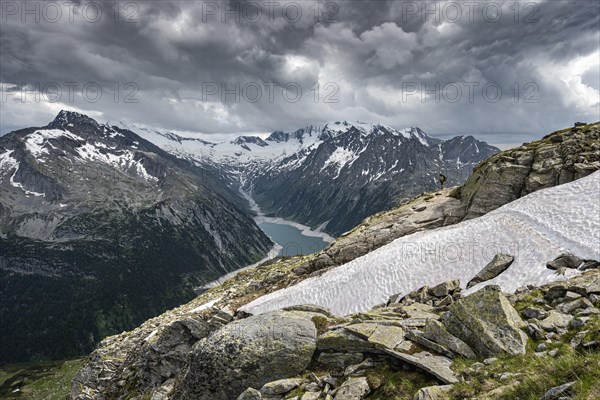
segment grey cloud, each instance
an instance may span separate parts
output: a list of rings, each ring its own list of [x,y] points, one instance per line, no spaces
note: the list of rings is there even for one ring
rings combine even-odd
[[[258,23],[246,20],[222,22],[219,15],[206,15],[206,5],[198,1],[136,2],[139,10],[135,23],[116,22],[108,17],[94,24],[77,18],[72,22],[46,23],[22,22],[17,17],[2,21],[0,82],[30,84],[54,82],[96,82],[102,86],[103,97],[97,103],[86,102],[78,95],[73,103],[62,99],[61,104],[23,104],[9,95],[2,107],[0,133],[24,126],[45,124],[60,105],[98,114],[100,119],[121,120],[169,129],[206,133],[266,132],[343,119],[362,119],[396,126],[417,125],[434,134],[465,133],[487,138],[493,143],[519,143],[580,120],[599,120],[598,65],[588,58],[599,54],[599,9],[596,1],[562,1],[520,2],[519,22],[514,22],[513,1],[502,3],[502,17],[495,23],[485,19],[478,7],[471,22],[465,15],[456,22],[423,20],[420,15],[407,14],[408,6],[422,7],[433,2],[369,1],[338,1],[339,10],[333,18],[315,22],[313,1],[280,1],[281,6],[299,4],[303,19],[291,24],[277,9],[271,22],[264,14]],[[406,97],[407,83],[429,88],[454,82],[478,82],[480,88],[491,82],[504,90],[500,102],[488,102],[478,89],[473,102],[467,100],[466,91],[458,103],[428,98],[421,103],[419,94]],[[219,94],[206,97],[206,84],[247,87],[267,82],[294,83],[301,87],[303,95],[297,102],[286,101],[279,87],[272,102],[265,89],[257,103],[229,95],[222,102]],[[123,96],[130,92],[122,88],[128,82],[134,82],[140,90],[134,96],[138,103],[123,103]],[[536,103],[523,103],[524,85],[534,82]],[[537,23],[523,23],[527,4],[535,4]],[[222,7],[244,7],[249,3],[244,1],[212,3]],[[512,86],[519,84],[519,102],[514,103]],[[114,84],[119,83],[119,100],[114,102]],[[323,88],[327,82],[335,83],[334,91]],[[443,7],[453,2],[445,1],[435,3]],[[338,102],[325,102],[327,94]],[[314,84],[319,82],[317,99]]]

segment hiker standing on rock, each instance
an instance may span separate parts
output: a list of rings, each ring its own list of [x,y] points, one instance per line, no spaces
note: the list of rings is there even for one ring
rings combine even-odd
[[[444,189],[444,185],[446,180],[447,179],[445,175],[441,174],[439,175],[439,179],[442,191]]]

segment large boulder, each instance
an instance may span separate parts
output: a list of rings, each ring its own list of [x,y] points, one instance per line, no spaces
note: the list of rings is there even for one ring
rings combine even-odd
[[[470,346],[478,355],[486,357],[504,354],[513,355],[524,354],[526,350],[527,336],[521,329],[526,325],[504,294],[500,290],[498,286],[489,285],[473,294],[454,303],[443,317],[442,320],[448,332],[459,338]]]
[[[317,329],[312,319],[319,314],[297,311],[275,311],[230,323],[198,343],[193,349],[189,366],[182,381],[176,388],[173,399],[182,400],[227,400],[236,398],[248,387],[259,388],[269,382],[298,375],[308,366],[316,348]]]
[[[474,278],[469,281],[466,288],[471,288],[479,283],[487,281],[492,279],[496,277],[506,270],[512,264],[514,260],[514,256],[500,253],[495,255],[493,259],[478,273],[476,274]]]

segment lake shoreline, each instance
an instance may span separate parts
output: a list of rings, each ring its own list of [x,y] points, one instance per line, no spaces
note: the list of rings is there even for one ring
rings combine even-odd
[[[336,239],[321,230],[326,226],[327,222],[320,225],[317,229],[313,229],[305,225],[278,217],[269,217],[264,214],[254,199],[240,187],[239,189],[240,193],[249,203],[251,209],[256,215],[253,219],[258,226],[263,230],[261,224],[267,223],[290,226],[298,230],[302,236],[319,238],[327,244],[332,242]],[[273,259],[279,256],[281,251],[284,247],[280,244],[272,237],[265,232],[274,244],[274,245],[264,258],[257,262],[240,268],[230,272],[202,286],[194,288],[195,293],[198,295],[209,289],[214,287],[233,277],[243,271],[257,266],[263,263]]]
[[[319,237],[324,241],[328,243],[335,241],[335,238],[325,232],[322,231],[329,221],[325,222],[315,229],[297,222],[278,217],[269,217],[264,214],[254,199],[246,192],[240,186],[239,191],[242,196],[249,202],[251,210],[257,215],[253,218],[257,224],[264,223],[264,222],[283,225],[289,225],[301,231],[302,235],[310,237]]]

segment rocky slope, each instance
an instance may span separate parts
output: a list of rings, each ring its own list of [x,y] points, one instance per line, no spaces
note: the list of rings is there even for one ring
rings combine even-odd
[[[63,357],[88,352],[101,337],[131,328],[150,317],[193,298],[193,287],[262,258],[272,244],[241,207],[245,202],[205,170],[179,159],[129,131],[100,124],[85,115],[63,111],[48,126],[12,132],[0,138],[0,292],[2,299],[0,317],[0,362],[46,357]]]
[[[540,189],[550,187],[578,179],[600,169],[600,124],[581,125],[555,132],[538,141],[524,144],[519,147],[496,154],[477,167],[463,186],[454,193],[460,198],[466,213],[466,218],[472,218],[486,213],[516,199]]]
[[[486,190],[488,185],[501,187],[512,174],[511,162],[488,170],[488,166],[504,154],[500,153],[481,165],[476,172],[485,177],[492,169],[498,178],[469,191],[464,189],[425,194],[396,209],[369,217],[361,225],[344,235],[322,252],[308,256],[274,260],[256,268],[244,271],[189,303],[148,321],[135,330],[105,339],[73,382],[71,399],[153,398],[160,399],[199,396],[238,396],[233,393],[249,382],[251,387],[240,399],[291,398],[301,395],[303,399],[319,398],[323,391],[340,399],[359,399],[370,393],[373,398],[390,399],[401,394],[389,385],[399,385],[402,377],[427,384],[450,382],[455,385],[451,390],[468,391],[460,383],[462,362],[451,368],[448,361],[454,355],[468,356],[471,351],[482,358],[499,348],[518,353],[527,352],[516,357],[536,357],[530,350],[531,342],[519,332],[523,325],[509,307],[520,307],[515,298],[504,296],[494,289],[481,295],[489,298],[491,310],[505,310],[504,324],[512,339],[508,344],[478,344],[462,334],[450,317],[442,318],[440,314],[460,298],[455,283],[418,291],[402,300],[402,296],[391,298],[389,306],[376,308],[364,315],[333,318],[327,310],[312,306],[298,306],[268,314],[271,321],[298,328],[299,338],[293,334],[296,330],[279,331],[270,323],[255,324],[244,312],[236,312],[241,306],[265,294],[290,286],[361,256],[402,236],[459,222],[468,216],[472,205],[468,193],[495,201],[494,208],[504,204],[505,197],[492,198]],[[565,139],[575,138],[586,151],[579,153],[564,146],[562,153],[548,152],[541,153],[547,163],[556,165],[552,170],[530,167],[523,180],[538,170],[553,177],[557,170],[574,171],[570,178],[574,179],[600,169],[599,123],[577,129],[557,132],[542,140],[511,151],[529,151],[533,153],[548,146],[561,146],[555,135]],[[254,353],[280,349],[280,338],[291,336],[289,352],[302,355],[314,348],[310,362],[306,364],[306,357],[296,364],[262,357],[261,362],[273,361],[273,368],[251,362]],[[508,375],[483,375],[489,368],[476,366],[462,375],[472,377],[492,390],[490,380],[500,387]],[[584,289],[597,281],[597,272],[588,272],[585,278],[585,287],[572,290],[592,303],[596,302],[595,292]],[[221,352],[224,347],[240,362],[233,369],[221,364],[212,351]],[[232,382],[231,377],[239,377],[239,384],[215,386],[215,371],[223,371],[224,382]],[[552,347],[563,348],[564,339],[577,334],[570,330],[555,342],[550,336]],[[469,310],[467,301],[464,307],[455,305],[456,317],[462,322],[461,310]],[[597,332],[591,329],[581,337],[592,343]],[[434,327],[428,320],[439,321],[450,334]],[[311,374],[299,376],[298,368],[316,372],[316,380]],[[263,385],[280,378],[293,378],[291,382],[274,382],[263,389]],[[394,347],[379,341],[398,338]],[[260,337],[256,346],[239,346]],[[445,339],[432,339],[434,332],[441,332]],[[389,326],[403,329],[403,334],[391,328],[385,331]],[[363,371],[363,376],[351,376],[355,371]],[[547,305],[549,309],[559,305],[550,301]],[[540,293],[534,289],[526,289],[526,293]],[[353,366],[346,375],[342,372],[349,366]],[[548,179],[548,186],[559,181]],[[565,289],[561,301],[567,301]],[[348,327],[366,323],[370,326]],[[371,338],[378,329],[384,331]],[[253,372],[264,374],[260,379]],[[570,310],[577,315],[579,308]],[[573,358],[571,350],[565,355]],[[596,355],[589,358],[596,363]]]

